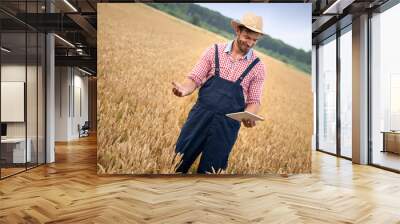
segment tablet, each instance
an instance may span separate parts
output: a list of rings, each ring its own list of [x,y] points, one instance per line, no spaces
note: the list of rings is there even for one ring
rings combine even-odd
[[[255,121],[263,121],[264,119],[263,117],[259,116],[247,111],[243,111],[245,112],[230,113],[225,115],[227,116],[238,121],[242,121],[243,119],[247,119]]]

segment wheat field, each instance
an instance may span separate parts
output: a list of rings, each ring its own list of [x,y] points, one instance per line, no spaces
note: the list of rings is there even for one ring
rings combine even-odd
[[[182,81],[191,70],[205,49],[215,43],[227,42],[227,39],[180,20],[142,4],[113,4],[99,3],[98,8],[98,126],[97,138],[98,142],[97,162],[99,174],[171,174],[180,158],[174,158],[174,147],[181,129],[191,107],[197,99],[197,91],[190,96],[179,98],[172,94],[172,81]],[[265,121],[252,128],[241,127],[238,139],[230,155],[227,170],[223,173],[232,174],[247,174],[256,175],[268,173],[293,174],[311,172],[311,140],[313,121],[313,104],[311,88],[311,77],[278,60],[257,52],[257,54],[266,66],[267,73],[260,115],[266,117]],[[197,164],[190,170],[195,172]]]

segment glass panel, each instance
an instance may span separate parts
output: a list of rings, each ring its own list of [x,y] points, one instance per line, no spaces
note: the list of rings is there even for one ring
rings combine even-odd
[[[395,28],[400,20],[400,5],[397,5],[392,8],[380,14],[374,15],[371,21],[372,23],[372,101],[372,140],[373,144],[372,149],[372,163],[393,169],[400,170],[400,100],[400,64],[398,61],[398,53],[400,49],[398,42],[400,38],[400,34]]]
[[[340,109],[341,131],[341,155],[347,157],[352,158],[352,34],[351,30],[340,37],[340,66],[341,70],[340,75]]]
[[[45,162],[45,77],[44,73],[45,57],[45,35],[39,33],[31,27],[26,25],[22,22],[12,18],[6,13],[0,11],[1,37],[1,84],[2,102],[1,106],[2,138],[2,143],[0,146],[0,174],[1,178],[24,170],[28,167],[32,167]],[[39,21],[33,21],[37,17],[32,14],[45,13],[45,0],[39,1],[0,1],[0,7],[21,20],[27,19],[34,24]]]
[[[38,39],[39,37],[38,43],[39,41],[38,50],[38,79],[37,77],[38,83],[38,163],[41,164],[45,163],[45,56],[46,58],[45,49],[45,35],[39,32]]]
[[[318,61],[319,65],[318,76],[318,89],[319,87],[318,106],[319,113],[318,122],[318,149],[328,152],[336,154],[336,42],[334,38],[333,40],[323,45],[318,48]]]
[[[1,35],[1,46],[2,44],[1,57],[1,119],[2,127],[1,154],[2,178],[21,171],[25,170],[26,160],[30,161],[31,152],[28,143],[28,151],[26,148],[26,135],[25,104],[26,82],[26,33],[3,33]]]
[[[317,138],[316,140],[317,132],[316,134],[317,124],[317,118],[316,114],[317,110],[317,101],[316,103],[317,95],[316,87],[317,85],[316,80],[317,70],[316,72],[317,67],[316,54],[317,56],[316,47],[315,45],[312,45],[312,82],[313,102],[313,115],[314,113],[313,120],[313,125],[312,144],[312,149],[315,150],[316,150],[316,146]]]
[[[37,65],[38,61],[38,52],[37,45],[38,37],[36,31],[27,33],[28,42],[27,69],[27,109],[27,141],[29,145],[31,151],[30,155],[31,157],[28,163],[28,168],[32,167],[37,165],[38,155],[38,150],[37,135],[38,129],[37,118],[38,112],[37,103],[37,77],[38,69]]]

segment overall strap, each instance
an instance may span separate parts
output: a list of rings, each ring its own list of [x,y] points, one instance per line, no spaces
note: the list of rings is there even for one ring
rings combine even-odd
[[[219,60],[218,51],[218,47],[216,43],[215,46],[215,75],[218,76],[220,75],[220,71]]]
[[[236,83],[241,84],[242,81],[245,77],[250,71],[260,60],[259,58],[256,58],[246,69],[239,78],[236,82]]]

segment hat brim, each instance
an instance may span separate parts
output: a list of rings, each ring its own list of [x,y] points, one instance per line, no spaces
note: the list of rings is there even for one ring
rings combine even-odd
[[[237,20],[233,20],[231,21],[231,25],[236,31],[236,28],[240,26],[241,25],[257,33],[264,35],[266,35],[265,33],[258,29],[248,26],[245,26],[247,25],[241,23],[241,22]]]

